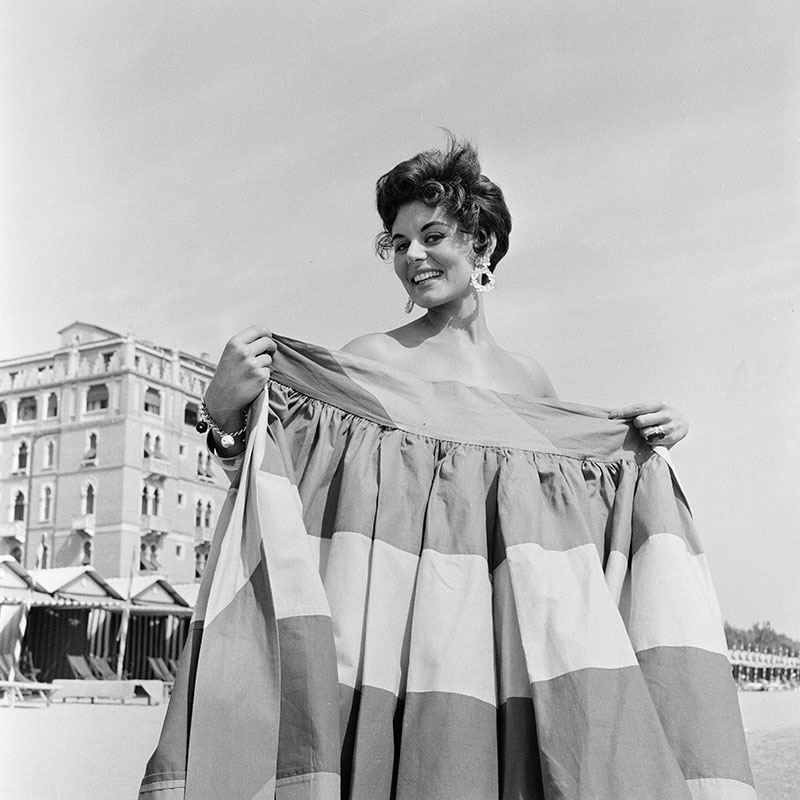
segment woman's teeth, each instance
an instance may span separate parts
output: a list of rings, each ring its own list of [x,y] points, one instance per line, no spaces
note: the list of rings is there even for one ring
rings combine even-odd
[[[432,278],[439,277],[442,273],[439,271],[425,271],[414,276],[412,280],[415,285],[419,285],[424,282]]]

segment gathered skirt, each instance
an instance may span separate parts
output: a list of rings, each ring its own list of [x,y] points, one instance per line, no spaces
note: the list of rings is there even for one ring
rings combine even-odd
[[[449,382],[429,383],[354,356],[280,338],[268,391],[252,415],[246,455],[223,463],[233,484],[219,524],[162,737],[141,784],[141,800],[236,798],[392,800],[627,800],[698,798],[734,800],[755,798],[718,604],[688,505],[668,462],[624,421],[610,420],[602,410],[554,401],[536,401]]]

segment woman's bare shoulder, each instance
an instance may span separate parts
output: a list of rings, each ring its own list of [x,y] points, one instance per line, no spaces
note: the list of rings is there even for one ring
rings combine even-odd
[[[376,360],[383,360],[398,348],[398,342],[388,333],[378,332],[363,335],[355,338],[340,348],[341,351]]]
[[[543,367],[537,360],[526,354],[522,354],[509,351],[509,355],[521,366],[534,384],[536,397],[559,399],[551,380],[550,379]]]

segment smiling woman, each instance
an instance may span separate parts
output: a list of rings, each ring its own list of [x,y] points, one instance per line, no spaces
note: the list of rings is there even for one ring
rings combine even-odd
[[[499,187],[483,175],[472,145],[451,141],[448,150],[420,153],[377,181],[378,208],[384,228],[377,241],[413,304],[425,313],[398,329],[359,337],[337,352],[277,336],[257,325],[229,340],[200,410],[198,427],[235,488],[222,510],[161,741],[144,775],[141,800],[243,798],[330,800],[558,800],[562,798],[751,800],[755,797],[719,611],[690,511],[663,452],[649,441],[672,445],[687,434],[683,418],[663,403],[643,403],[612,412],[561,402],[538,362],[498,346],[488,329],[483,309],[498,264],[507,250],[511,219]]]

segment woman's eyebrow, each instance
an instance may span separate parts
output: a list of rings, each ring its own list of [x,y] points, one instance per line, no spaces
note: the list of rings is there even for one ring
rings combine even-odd
[[[420,229],[423,232],[435,225],[441,225],[447,228],[452,228],[449,224],[442,220],[433,220],[423,225]],[[397,238],[407,238],[404,234],[396,233],[391,238],[392,242]]]

